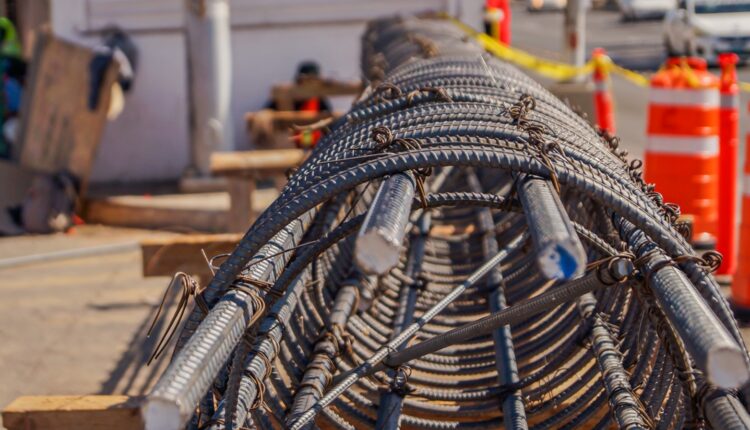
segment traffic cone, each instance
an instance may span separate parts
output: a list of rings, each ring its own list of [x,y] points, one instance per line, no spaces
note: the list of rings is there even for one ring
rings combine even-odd
[[[602,48],[595,48],[592,53],[592,58],[594,66],[593,74],[594,88],[595,115],[598,128],[614,135],[616,131],[615,123],[613,99],[611,93],[611,84],[609,74],[609,61],[611,61],[607,56],[606,51]]]
[[[719,54],[718,60],[721,68],[720,87],[720,111],[719,116],[720,146],[719,155],[720,159],[719,188],[719,215],[717,245],[717,249],[723,256],[722,264],[717,271],[717,275],[733,275],[736,270],[737,246],[737,200],[738,166],[739,115],[739,89],[736,68],[738,57],[735,53]]]
[[[740,238],[736,272],[733,278],[731,286],[731,300],[732,304],[735,309],[735,313],[740,319],[747,320],[750,315],[750,160],[747,149],[750,144],[750,132],[747,133],[746,140],[746,152],[742,185],[742,214],[739,234]],[[747,109],[750,113],[750,104]]]
[[[495,39],[506,45],[510,45],[511,41],[511,13],[509,0],[486,0],[484,21],[486,33]]]
[[[682,213],[693,215],[694,225],[692,240],[695,246],[703,248],[716,246],[718,215],[719,145],[719,80],[708,72],[705,60],[697,58],[670,58],[664,67],[652,77],[649,99],[647,142],[645,154],[644,178],[649,183],[655,183],[658,191],[663,194],[665,201],[679,204]]]

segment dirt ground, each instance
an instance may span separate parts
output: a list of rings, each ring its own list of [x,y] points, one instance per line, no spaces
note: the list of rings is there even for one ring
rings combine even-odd
[[[18,396],[32,394],[143,393],[161,371],[164,361],[148,368],[142,366],[152,348],[143,346],[148,325],[169,280],[164,277],[144,278],[141,273],[141,252],[135,247],[115,253],[0,268],[0,405],[0,409]],[[69,249],[82,249],[105,244],[134,243],[143,238],[169,234],[138,230],[84,226],[75,228],[75,234],[0,238],[0,264],[5,259],[39,253],[46,253]]]

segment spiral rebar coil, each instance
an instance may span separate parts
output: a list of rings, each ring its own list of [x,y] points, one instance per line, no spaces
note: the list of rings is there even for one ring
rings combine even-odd
[[[293,174],[279,198],[255,222],[201,295],[210,310],[207,315],[197,305],[184,326],[171,364],[149,396],[143,411],[147,428],[410,428],[582,428],[671,429],[688,428],[745,429],[750,422],[740,391],[747,378],[747,352],[732,315],[709,270],[718,263],[714,256],[697,257],[685,239],[678,211],[642,180],[638,161],[629,162],[613,137],[599,135],[587,122],[525,74],[491,56],[448,19],[391,18],[370,22],[363,37],[362,71],[369,84],[347,115],[334,122],[305,163]],[[381,276],[368,273],[357,262],[357,239],[372,228],[396,241],[397,265]],[[581,248],[585,266],[558,276],[544,272],[539,250],[562,237]],[[397,205],[409,220],[399,219]]]

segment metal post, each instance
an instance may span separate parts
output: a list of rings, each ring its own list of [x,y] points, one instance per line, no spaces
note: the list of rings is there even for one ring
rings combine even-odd
[[[588,0],[568,0],[565,12],[564,31],[564,49],[571,64],[579,67],[584,65],[585,60],[585,48],[586,42],[585,38],[586,14],[586,9],[588,4]]]
[[[191,164],[196,173],[201,176],[208,176],[210,172],[209,164],[211,153],[215,151],[228,151],[234,148],[232,127],[230,115],[231,97],[231,59],[229,5],[229,0],[186,0],[186,33],[188,64],[190,107]]]

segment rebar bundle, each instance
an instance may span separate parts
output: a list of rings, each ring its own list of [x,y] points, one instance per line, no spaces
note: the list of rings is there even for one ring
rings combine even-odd
[[[614,137],[599,135],[587,122],[522,72],[488,55],[452,21],[438,18],[391,18],[370,23],[363,37],[362,70],[369,84],[347,115],[335,121],[304,164],[292,175],[281,195],[254,223],[232,254],[225,259],[185,323],[170,365],[147,399],[143,414],[148,429],[293,428],[505,428],[750,429],[750,417],[737,392],[748,381],[748,354],[730,310],[710,272],[721,261],[714,254],[696,255],[685,239],[678,211],[642,180],[639,161],[629,162]]]

